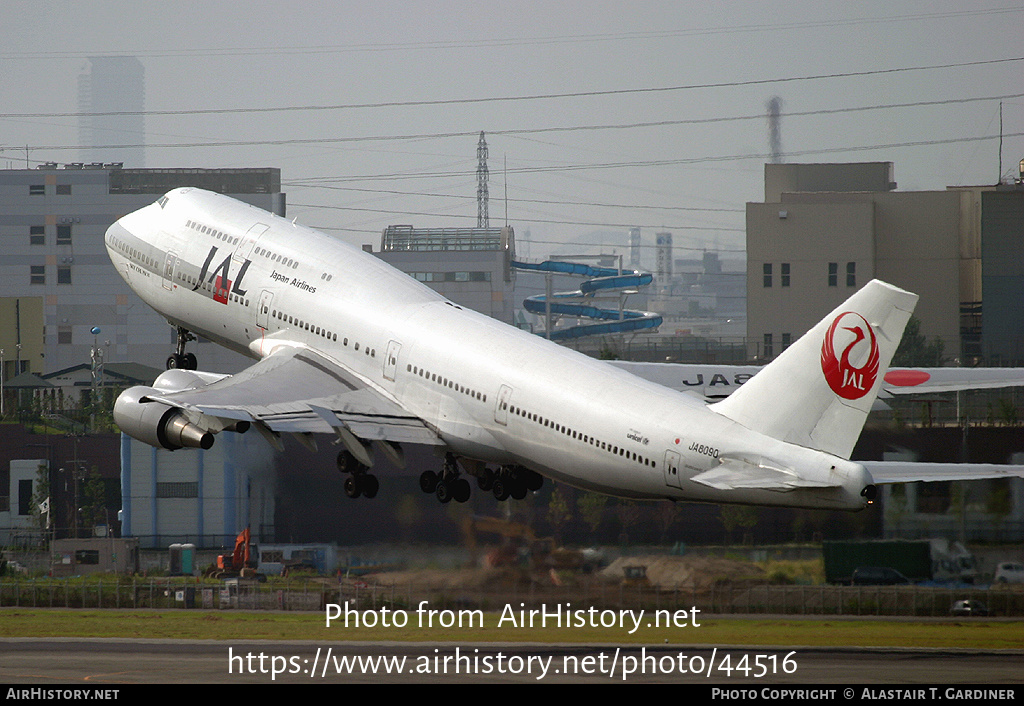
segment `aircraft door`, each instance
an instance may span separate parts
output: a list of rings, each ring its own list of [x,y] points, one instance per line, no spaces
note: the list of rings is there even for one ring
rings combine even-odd
[[[507,425],[508,410],[512,393],[513,391],[511,387],[504,384],[500,386],[499,393],[497,397],[495,413],[495,421],[500,424]]]
[[[233,255],[235,259],[241,260],[245,260],[249,258],[256,242],[259,238],[270,226],[260,223],[256,223],[243,235],[238,244]]]
[[[391,381],[395,380],[398,359],[401,348],[401,344],[398,341],[392,340],[388,343],[383,365],[383,374],[384,378]]]
[[[269,320],[273,296],[273,292],[269,290],[262,290],[256,312],[256,325],[260,328],[266,330],[269,328]]]
[[[177,255],[173,252],[166,252],[163,272],[163,279],[162,283],[164,288],[168,290],[172,290],[175,269],[178,260]]]
[[[677,488],[681,488],[681,481],[679,473],[680,459],[680,454],[671,450],[667,450],[665,456],[665,467],[664,469],[666,485]]]

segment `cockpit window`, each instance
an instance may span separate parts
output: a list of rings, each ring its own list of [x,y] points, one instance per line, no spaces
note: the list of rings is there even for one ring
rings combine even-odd
[[[169,200],[167,196],[162,196],[157,202],[161,208],[163,208]]]

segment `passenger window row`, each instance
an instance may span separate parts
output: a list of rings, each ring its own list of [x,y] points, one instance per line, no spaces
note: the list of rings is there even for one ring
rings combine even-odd
[[[271,316],[285,324],[310,332],[327,340],[334,342],[338,341],[338,334],[292,315],[287,314],[280,310],[273,310]],[[363,349],[364,354],[372,358],[376,357],[376,349],[369,346],[364,346]],[[354,351],[360,351],[360,342],[353,342]],[[349,339],[343,336],[342,341],[345,347],[349,347]]]
[[[486,394],[471,389],[454,381],[413,365],[407,365],[407,371],[419,376],[429,381],[450,389],[454,390],[459,393],[467,395],[485,403],[488,400]]]
[[[222,296],[244,306],[249,306],[250,300],[235,293],[228,292],[227,290],[218,289],[213,282],[200,282],[197,278],[189,276],[179,272],[177,276],[177,279],[189,286],[194,287],[198,284],[198,288],[209,293]]]
[[[512,414],[565,435],[568,437],[635,462],[653,468],[656,462],[642,455],[619,446],[598,439],[519,407],[504,403],[500,406]]]
[[[194,221],[188,220],[186,226],[202,234],[206,234],[233,245],[238,243],[239,239],[238,237],[228,235],[222,231],[215,229],[211,227],[202,225]]]
[[[112,241],[117,250],[130,259],[141,262],[147,266],[152,268],[156,268],[156,260],[146,255],[139,250],[133,247],[116,237],[112,237]]]
[[[255,253],[272,261],[283,265],[292,269],[296,269],[298,265],[298,261],[284,256],[279,253],[269,252],[266,248],[258,247],[254,251]]]

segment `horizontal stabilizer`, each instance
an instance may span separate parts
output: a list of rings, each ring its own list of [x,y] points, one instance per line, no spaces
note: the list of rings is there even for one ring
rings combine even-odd
[[[961,481],[1016,477],[1024,477],[1024,466],[1016,465],[956,463],[929,463],[902,461],[862,461],[861,464],[868,470],[876,484],[906,483],[908,482]]]

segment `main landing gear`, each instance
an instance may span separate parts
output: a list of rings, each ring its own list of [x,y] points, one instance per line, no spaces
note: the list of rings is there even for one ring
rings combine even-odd
[[[502,501],[506,500],[510,497],[517,500],[521,500],[525,498],[528,492],[538,491],[543,485],[543,476],[529,469],[519,466],[503,466],[495,475],[491,490],[497,500]]]
[[[356,498],[361,495],[371,500],[377,495],[379,488],[379,482],[376,476],[368,472],[369,468],[357,460],[346,448],[339,452],[337,459],[338,472],[351,474],[344,480],[344,490],[347,497]]]
[[[497,500],[504,501],[510,497],[520,500],[524,499],[528,492],[539,490],[543,484],[543,477],[535,472],[520,466],[504,466],[496,472],[484,467],[477,475],[477,485],[483,491],[491,491]],[[458,502],[466,502],[470,495],[470,484],[466,479],[461,477],[456,460],[452,453],[446,455],[444,466],[440,474],[429,470],[422,473],[420,477],[420,488],[424,493],[435,494],[441,503],[447,503],[454,499]]]
[[[196,337],[189,331],[179,326],[177,329],[177,338],[176,351],[166,361],[167,370],[174,369],[197,370],[197,359],[194,353],[185,353],[185,345],[190,341],[196,340]]]
[[[443,468],[440,474],[429,470],[422,473],[420,477],[420,487],[423,492],[436,495],[440,503],[447,503],[454,499],[458,502],[463,503],[469,499],[471,492],[469,482],[464,478],[460,477],[460,472],[454,454],[448,453],[445,457]]]

